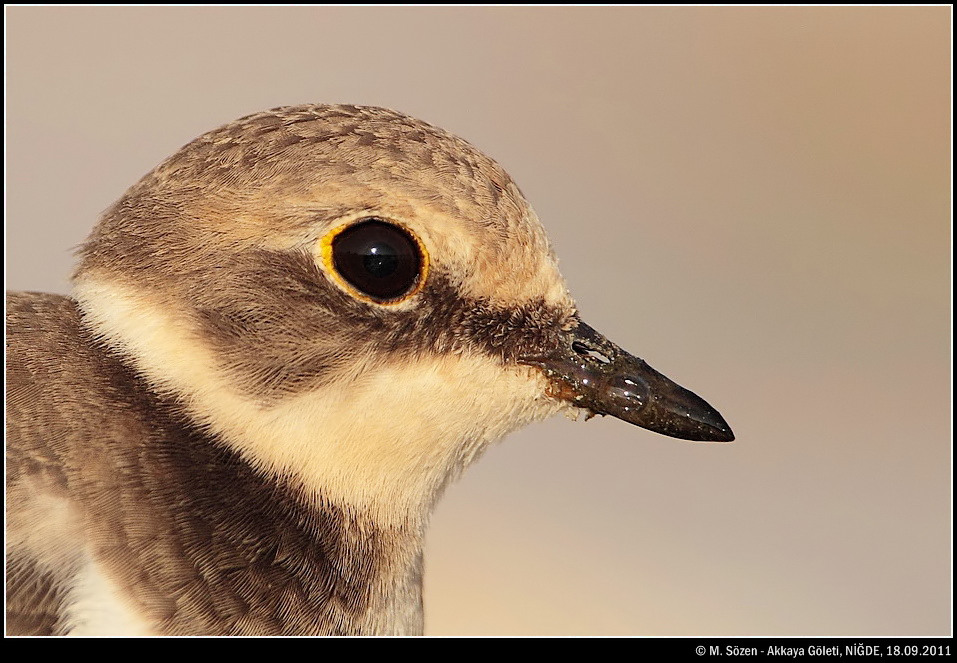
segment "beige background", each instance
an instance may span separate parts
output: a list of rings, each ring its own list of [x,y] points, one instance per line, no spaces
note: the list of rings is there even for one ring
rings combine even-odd
[[[576,424],[561,418],[524,430],[490,452],[447,496],[435,515],[427,556],[427,633],[439,634],[947,634],[951,628],[950,263],[950,8],[7,8],[7,288],[67,292],[72,250],[104,209],[151,167],[198,134],[246,113],[297,102],[344,102],[394,107],[458,133],[499,160],[515,176],[548,228],[586,321],[713,403],[733,425],[739,441],[722,447],[671,440],[607,418]]]

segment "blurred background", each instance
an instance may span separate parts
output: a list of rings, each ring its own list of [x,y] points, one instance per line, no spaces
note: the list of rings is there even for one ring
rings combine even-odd
[[[314,101],[390,106],[457,133],[501,162],[518,182],[547,227],[585,321],[717,407],[738,434],[733,445],[684,443],[601,417],[583,423],[557,418],[517,433],[493,449],[450,490],[434,516],[426,558],[426,629],[430,635],[940,635],[952,632],[951,426],[951,8],[939,7],[269,8],[7,7],[6,14],[6,288],[68,293],[73,248],[84,239],[100,213],[146,172],[193,137],[235,118],[275,106]]]

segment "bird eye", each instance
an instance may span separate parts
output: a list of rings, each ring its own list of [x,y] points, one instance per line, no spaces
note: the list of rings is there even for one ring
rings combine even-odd
[[[418,242],[405,229],[378,219],[367,219],[344,229],[336,234],[331,243],[332,263],[335,271],[349,284],[361,293],[380,303],[388,303],[402,299],[413,291],[420,281],[423,265],[423,259]]]

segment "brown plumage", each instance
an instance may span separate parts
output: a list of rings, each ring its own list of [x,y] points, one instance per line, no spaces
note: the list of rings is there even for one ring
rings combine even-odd
[[[241,458],[190,423],[176,403],[157,394],[115,354],[99,346],[83,326],[73,301],[53,295],[18,294],[7,299],[11,363],[8,410],[11,552],[8,561],[8,628],[10,633],[59,633],[76,627],[63,617],[70,579],[81,570],[74,565],[44,564],[43,553],[65,555],[84,538],[91,557],[113,570],[124,589],[164,631],[174,633],[360,633],[376,626],[361,616],[373,609],[383,609],[372,595],[373,580],[389,566],[389,557],[397,555],[418,571],[418,551],[400,549],[411,533],[384,528],[332,504],[304,505],[300,495],[283,483],[254,472]],[[40,497],[68,501],[83,524],[74,531],[55,531],[57,551],[29,550],[47,543],[20,546],[19,532],[39,527],[59,529],[59,523],[19,522],[18,513]],[[418,601],[418,586],[398,587]]]
[[[519,426],[587,401],[589,409],[690,439],[729,439],[730,431],[717,413],[689,401],[699,411],[665,427],[653,407],[654,396],[612,401],[613,384],[634,358],[596,336],[579,336],[580,324],[540,224],[514,183],[498,165],[456,136],[393,111],[351,106],[299,106],[251,115],[197,138],[137,183],[105,214],[82,249],[73,298],[26,293],[8,295],[7,341],[8,473],[8,632],[12,634],[421,634],[421,546],[430,510],[446,485],[493,441]],[[328,258],[335,235],[370,219],[385,221],[414,239],[421,253],[420,284],[401,297],[376,302],[348,283]],[[606,361],[597,361],[582,344],[599,348]]]

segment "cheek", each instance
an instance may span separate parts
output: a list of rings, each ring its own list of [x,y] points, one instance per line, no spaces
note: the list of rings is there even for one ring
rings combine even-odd
[[[546,395],[546,382],[536,371],[522,366],[511,367],[489,357],[453,355],[437,357],[422,357],[405,361],[395,359],[377,367],[370,367],[367,373],[341,390],[340,402],[349,405],[349,410],[364,414],[363,427],[385,441],[392,437],[406,449],[420,445],[424,454],[430,447],[440,453],[443,448],[474,440],[489,442],[517,428],[549,415],[558,409],[554,401]]]
[[[546,383],[536,372],[526,367],[510,367],[493,360],[459,360],[445,361],[436,372],[434,383],[423,382],[416,399],[420,405],[425,405],[423,416],[435,425],[442,426],[453,439],[465,440],[470,438],[481,443],[491,442],[525,425],[548,416],[559,409],[556,403],[546,395]]]
[[[365,468],[387,468],[407,472],[414,468],[430,468],[442,473],[459,458],[481,448],[514,430],[561,410],[562,405],[545,394],[545,379],[527,367],[508,367],[486,356],[421,356],[403,361],[397,359],[369,366],[360,374],[346,374],[317,393],[303,395],[285,402],[269,414],[274,422],[282,421],[291,438],[310,440],[311,458],[333,465],[348,465],[361,472]]]
[[[365,364],[361,372],[350,370],[320,390],[291,398],[257,416],[257,424],[244,434],[244,453],[275,472],[300,476],[305,485],[333,499],[382,511],[383,517],[400,516],[430,503],[449,479],[469,465],[488,445],[514,430],[562,409],[562,405],[545,394],[545,380],[526,367],[508,367],[491,358],[473,355],[428,355],[402,360],[394,355],[386,362],[381,355]]]

